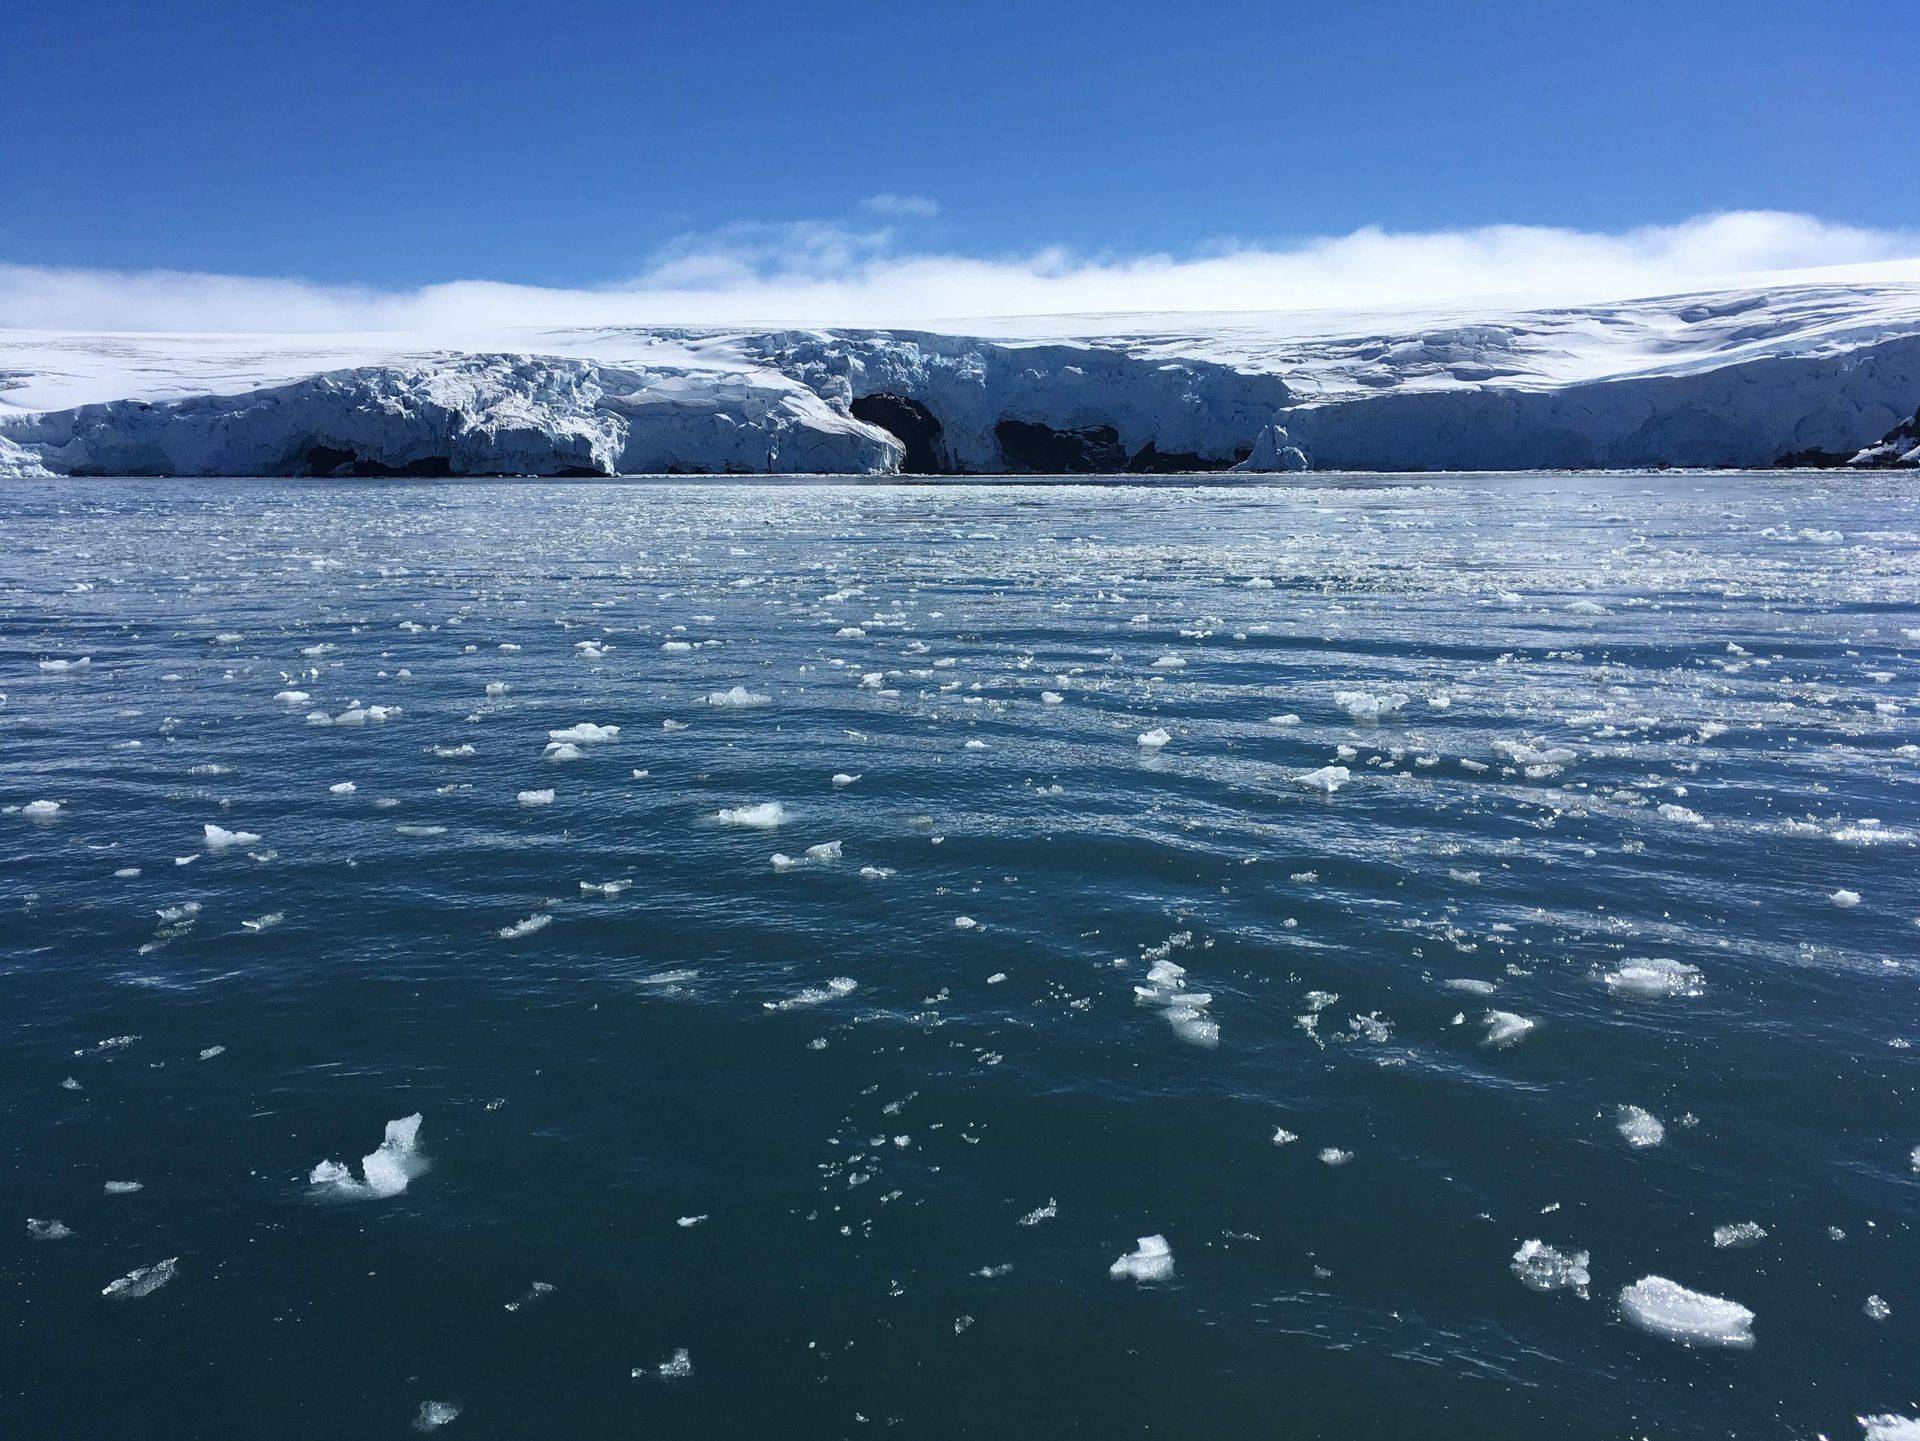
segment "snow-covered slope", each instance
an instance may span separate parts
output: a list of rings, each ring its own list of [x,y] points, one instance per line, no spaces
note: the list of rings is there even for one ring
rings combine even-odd
[[[1545,310],[1462,306],[1414,312],[1268,312],[1221,315],[1037,317],[895,331],[620,328],[326,336],[80,335],[0,331],[0,473],[517,473],[994,471],[1339,468],[1423,469],[1773,464],[1783,460],[1911,464],[1894,431],[1920,404],[1920,284],[1823,282]]]

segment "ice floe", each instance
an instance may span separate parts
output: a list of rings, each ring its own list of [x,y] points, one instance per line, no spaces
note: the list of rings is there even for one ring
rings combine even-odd
[[[1669,1279],[1652,1274],[1624,1288],[1620,1294],[1621,1310],[1634,1324],[1651,1333],[1694,1346],[1749,1347],[1755,1343],[1751,1330],[1755,1314],[1736,1302],[1689,1289]]]
[[[1673,997],[1696,997],[1703,993],[1703,976],[1698,967],[1666,958],[1636,958],[1622,961],[1616,969],[1603,974],[1602,979],[1613,995],[1638,999],[1657,999]]]
[[[1582,1299],[1589,1298],[1589,1252],[1563,1252],[1537,1239],[1529,1239],[1512,1256],[1511,1269],[1523,1284],[1536,1291],[1572,1290]]]
[[[1484,1019],[1484,1033],[1481,1045],[1491,1048],[1503,1049],[1517,1044],[1536,1028],[1536,1021],[1512,1012],[1491,1009]]]
[[[356,1179],[347,1163],[329,1160],[317,1164],[308,1178],[311,1185],[330,1195],[351,1199],[382,1199],[403,1193],[412,1180],[425,1173],[430,1164],[418,1149],[418,1137],[423,1117],[419,1113],[387,1122],[381,1146],[361,1159],[363,1179]]]
[[[1665,1139],[1666,1131],[1664,1124],[1652,1113],[1636,1105],[1622,1105],[1616,1113],[1616,1128],[1629,1145],[1637,1149],[1659,1146]]]
[[[714,818],[722,824],[745,828],[767,830],[775,829],[791,820],[793,816],[778,801],[768,801],[721,809]]]
[[[1109,1268],[1109,1275],[1116,1279],[1130,1279],[1137,1282],[1155,1282],[1167,1279],[1174,1271],[1174,1260],[1170,1245],[1163,1235],[1157,1234],[1138,1238],[1137,1249],[1116,1259]]]
[[[172,1281],[175,1277],[179,1258],[175,1256],[135,1269],[104,1287],[101,1293],[104,1297],[117,1300],[137,1299],[150,1295]]]

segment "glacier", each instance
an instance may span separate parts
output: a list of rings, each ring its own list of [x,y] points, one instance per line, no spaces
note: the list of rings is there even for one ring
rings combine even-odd
[[[1920,283],[1824,281],[1556,308],[1455,305],[1409,310],[1029,317],[897,329],[541,328],[324,336],[91,334],[0,329],[0,475],[419,476],[776,473],[840,475],[1153,472],[1920,465]]]

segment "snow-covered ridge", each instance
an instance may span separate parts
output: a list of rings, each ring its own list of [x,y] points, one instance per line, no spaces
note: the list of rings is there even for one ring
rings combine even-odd
[[[701,330],[681,327],[484,331],[461,335],[223,336],[80,335],[0,330],[0,474],[598,474],[688,472],[844,473],[1316,468],[1443,469],[1806,463],[1920,464],[1920,284],[1788,285],[1562,309],[1438,308],[1415,312],[1049,317],[908,330]]]

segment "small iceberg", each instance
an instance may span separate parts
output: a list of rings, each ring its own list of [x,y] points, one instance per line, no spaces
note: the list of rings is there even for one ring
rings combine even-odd
[[[1529,1239],[1512,1256],[1511,1268],[1516,1277],[1531,1289],[1542,1292],[1572,1290],[1582,1299],[1589,1299],[1589,1252],[1565,1253],[1537,1239]]]
[[[1620,1300],[1622,1311],[1634,1324],[1647,1331],[1692,1346],[1750,1347],[1755,1343],[1751,1330],[1755,1313],[1733,1301],[1691,1290],[1665,1277],[1648,1276],[1622,1289]]]
[[[1326,795],[1333,794],[1351,780],[1351,772],[1346,766],[1330,765],[1293,777],[1295,783]]]
[[[583,722],[566,728],[550,730],[548,736],[550,742],[575,745],[604,743],[616,740],[622,728],[618,725],[605,725]]]
[[[746,828],[768,830],[775,829],[793,818],[777,800],[721,809],[714,818],[722,824]]]
[[[727,690],[708,693],[706,703],[710,706],[725,708],[756,708],[771,704],[772,698],[769,694],[752,692],[742,685],[736,685]]]
[[[137,1268],[103,1288],[101,1294],[109,1299],[128,1300],[148,1296],[170,1282],[175,1277],[178,1261],[176,1257],[159,1261],[148,1266]]]
[[[1116,1279],[1129,1279],[1139,1282],[1158,1282],[1173,1275],[1174,1262],[1169,1243],[1163,1235],[1157,1234],[1138,1238],[1137,1249],[1116,1259],[1109,1268],[1109,1275]]]
[[[1617,1130],[1635,1150],[1659,1146],[1665,1139],[1665,1126],[1657,1117],[1640,1106],[1624,1105],[1617,1112]]]
[[[1702,972],[1695,966],[1664,958],[1640,958],[1623,961],[1617,969],[1603,974],[1602,979],[1613,995],[1635,999],[1660,999],[1674,997],[1693,997],[1702,994]]]
[[[310,1184],[336,1196],[351,1199],[381,1199],[404,1193],[411,1181],[429,1169],[429,1162],[418,1151],[418,1134],[424,1117],[417,1113],[388,1122],[381,1145],[362,1159],[363,1180],[356,1179],[348,1165],[330,1160],[320,1162],[309,1175]]]
[[[1537,1022],[1531,1019],[1512,1012],[1491,1009],[1484,1018],[1485,1032],[1481,1044],[1487,1048],[1504,1049],[1517,1044],[1536,1028]]]

